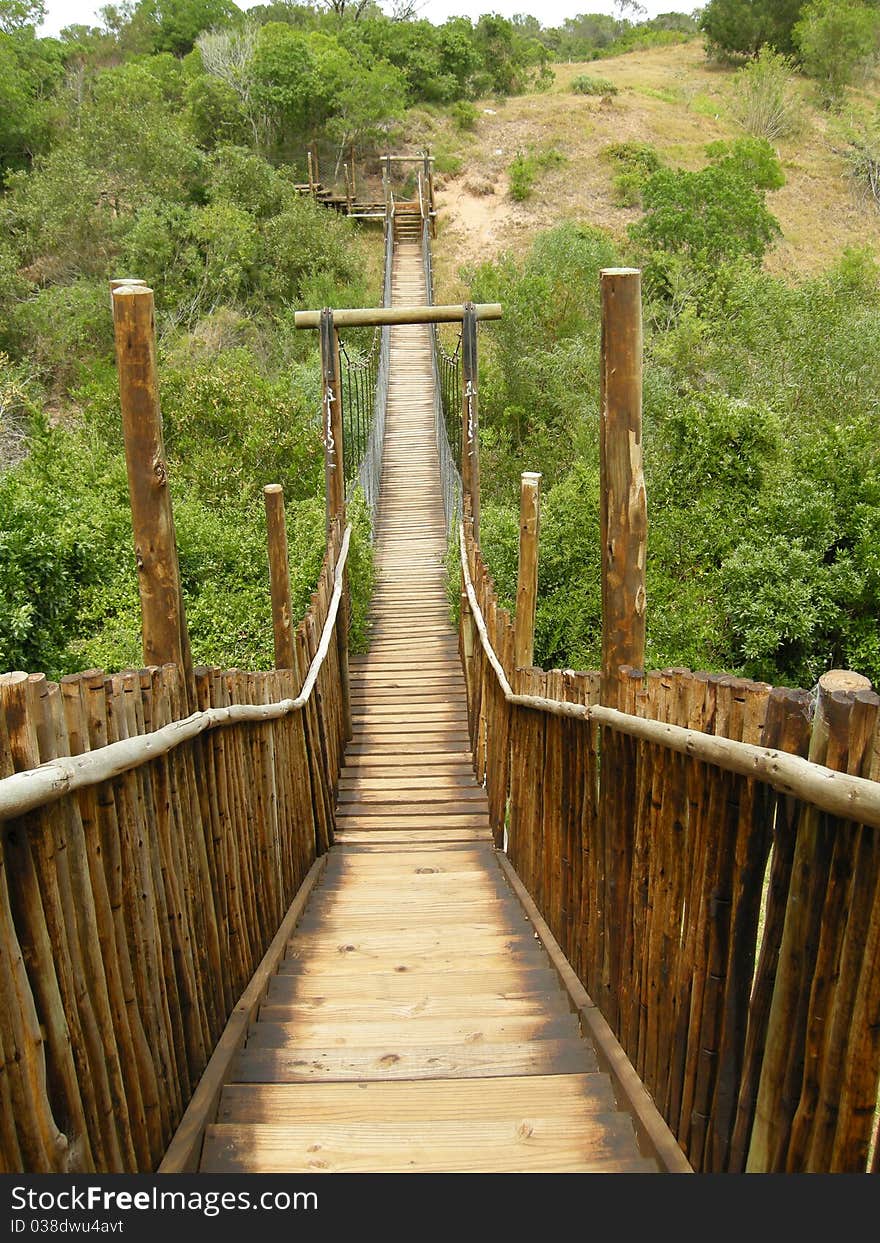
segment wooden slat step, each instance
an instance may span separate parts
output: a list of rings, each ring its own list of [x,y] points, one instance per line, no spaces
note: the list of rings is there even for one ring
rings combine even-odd
[[[406,1045],[471,1044],[487,1043],[494,1044],[579,1037],[576,1015],[569,1015],[535,1018],[484,1016],[475,1019],[418,1017],[402,1020],[345,1023],[321,1021],[308,1024],[301,1020],[273,1021],[261,1014],[258,1022],[251,1027],[247,1040],[247,1048],[274,1048],[297,1049],[350,1048]]]
[[[296,1123],[308,1118],[319,1123],[346,1122],[369,1122],[375,1118],[393,1118],[401,1122],[458,1121],[473,1113],[485,1120],[518,1122],[532,1116],[563,1117],[588,1113],[605,1113],[614,1111],[614,1096],[606,1076],[595,1073],[555,1076],[497,1077],[490,1080],[427,1081],[350,1084],[228,1085],[223,1089],[217,1122],[265,1122],[270,1118],[279,1124]]]
[[[471,1077],[490,1078],[499,1075],[511,1075],[582,1073],[598,1069],[595,1052],[578,1037],[529,1043],[473,1044],[409,1046],[382,1045],[372,1048],[289,1051],[281,1049],[244,1049],[234,1057],[229,1076],[229,1082],[288,1082],[434,1079]]]
[[[361,975],[335,977],[332,982],[332,999],[350,998],[354,1000],[372,999],[416,1003],[425,998],[445,996],[466,999],[476,993],[502,997],[508,994],[557,990],[560,984],[556,973],[549,967],[518,969],[512,967],[497,969],[493,967],[468,971],[437,971],[418,973],[387,973],[373,976],[367,985]],[[305,998],[325,996],[330,990],[328,978],[317,975],[280,973],[270,979],[266,999],[272,1004],[289,1004]]]
[[[391,806],[397,805],[415,808],[429,804],[445,805],[462,803],[487,805],[486,791],[474,782],[470,784],[452,782],[440,787],[423,785],[414,787],[375,786],[371,788],[360,784],[340,788],[338,796],[338,807],[342,808],[350,804]]]
[[[432,826],[424,827],[420,830],[385,827],[379,831],[373,828],[339,829],[334,840],[341,845],[361,845],[368,844],[380,837],[387,844],[392,843],[410,845],[430,840],[444,844],[460,844],[492,841],[491,831],[487,828],[454,828],[447,825],[439,831]]]
[[[379,775],[365,775],[359,770],[353,773],[344,772],[339,785],[340,792],[395,791],[420,790],[425,791],[483,790],[483,786],[478,786],[472,771],[468,767],[462,772],[444,775],[441,769],[428,775],[422,769],[416,769],[409,775],[405,775],[405,769],[392,769]]]
[[[202,1168],[209,1173],[257,1172],[264,1173],[370,1172],[379,1168],[386,1172],[436,1173],[441,1172],[557,1172],[606,1173],[618,1170],[656,1172],[656,1164],[633,1156],[634,1139],[630,1120],[617,1114],[595,1115],[586,1114],[572,1118],[527,1118],[517,1124],[470,1118],[464,1121],[336,1123],[317,1124],[215,1124],[206,1134]]]
[[[415,1018],[432,1018],[462,1021],[463,1006],[460,997],[424,996],[412,1001],[393,1001],[376,999],[337,1001],[327,996],[308,998],[288,1004],[264,1002],[259,1011],[260,1018],[270,1022],[347,1024],[397,1021],[406,1026]],[[525,1018],[538,1019],[573,1014],[567,996],[558,989],[553,991],[512,993],[501,996],[475,993],[468,1001],[467,1014],[472,1021],[500,1018]]]

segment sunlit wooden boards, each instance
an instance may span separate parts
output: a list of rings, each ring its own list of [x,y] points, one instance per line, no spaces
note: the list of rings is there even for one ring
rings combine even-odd
[[[335,845],[232,1067],[203,1147],[202,1169],[213,1172],[656,1172],[656,1164],[640,1154],[631,1118],[621,1110],[536,931],[498,865],[489,829],[486,795],[473,776],[462,673],[446,595],[446,531],[438,485],[428,328],[394,327],[391,345],[391,379],[376,550],[378,572],[368,654],[350,659],[353,735],[339,783]],[[394,301],[425,301],[419,245],[397,240]]]

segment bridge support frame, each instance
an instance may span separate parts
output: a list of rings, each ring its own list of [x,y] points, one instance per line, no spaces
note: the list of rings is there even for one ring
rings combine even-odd
[[[322,373],[322,431],[325,453],[325,471],[327,526],[328,532],[335,518],[344,520],[345,510],[344,457],[342,395],[340,369],[339,338],[331,308],[325,308],[320,315],[320,338]]]
[[[461,369],[462,383],[462,483],[464,496],[470,499],[470,512],[473,522],[474,538],[479,541],[480,495],[480,476],[478,436],[479,428],[477,331],[477,314],[475,304],[470,301],[463,306],[462,321]]]

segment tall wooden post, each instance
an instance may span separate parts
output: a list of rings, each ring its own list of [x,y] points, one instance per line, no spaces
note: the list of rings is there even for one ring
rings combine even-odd
[[[175,664],[182,670],[190,710],[195,707],[195,692],[190,645],[182,594],[171,499],[169,490],[158,389],[153,291],[145,286],[121,285],[113,291],[113,312],[123,429],[142,619],[143,652],[145,665]]]
[[[352,197],[349,165],[346,161],[343,166],[344,172],[344,177],[346,189],[346,202],[347,212],[351,214],[353,195]]]
[[[347,566],[343,570],[343,589],[336,624],[336,636],[344,721],[345,738],[348,742],[353,736],[349,658],[349,638],[351,618],[351,597]],[[338,553],[341,548],[344,528],[342,520],[338,520],[332,530],[330,546]]]
[[[478,399],[477,323],[475,306],[471,301],[465,304],[462,322],[461,368],[462,372],[462,481],[464,494],[470,498],[474,538],[479,543],[480,476],[478,436],[479,426]]]
[[[428,208],[430,215],[430,227],[432,239],[436,237],[436,212],[434,191],[433,170],[433,162],[428,149],[424,154],[424,176],[427,189],[427,194]]]
[[[519,545],[518,580],[514,629],[514,645],[515,665],[517,669],[532,667],[534,660],[534,636],[537,595],[538,553],[541,473],[523,472],[521,476],[521,499]]]
[[[334,518],[345,519],[344,461],[342,401],[338,334],[334,326],[332,309],[326,308],[321,313],[320,331],[322,375],[323,436],[325,451],[325,472],[327,519],[328,532]]]
[[[271,484],[264,487],[263,491],[267,523],[268,548],[275,658],[275,666],[279,669],[295,669],[295,659],[288,546],[286,528],[283,488],[278,484]]]
[[[647,515],[642,448],[642,353],[641,274],[638,269],[604,269],[601,274],[602,321],[600,459],[602,566],[602,661],[601,702],[610,706],[618,706],[618,671],[622,665],[643,668],[645,651]]]
[[[309,190],[311,195],[314,196],[316,188],[316,181],[313,164],[313,158],[311,149],[310,147],[307,153]]]

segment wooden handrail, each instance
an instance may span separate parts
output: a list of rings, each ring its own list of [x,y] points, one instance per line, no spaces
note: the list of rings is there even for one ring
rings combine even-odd
[[[333,310],[333,319],[336,327],[374,326],[460,322],[464,318],[465,306],[460,304],[450,305],[424,305],[420,306],[338,309]],[[303,310],[295,312],[294,323],[296,328],[319,328],[321,311]],[[476,304],[475,311],[477,320],[500,320],[503,312],[501,304]]]
[[[459,534],[461,567],[469,606],[484,650],[508,704],[558,716],[601,724],[639,740],[659,745],[726,771],[765,782],[782,793],[802,799],[831,814],[880,829],[880,782],[839,772],[795,755],[630,714],[600,705],[590,706],[514,693],[489,637],[470,574],[464,526],[460,523]]]
[[[306,707],[329,649],[342,595],[344,574],[349,549],[351,530],[350,524],[345,530],[334,575],[334,588],[318,647],[297,697],[268,704],[240,704],[203,710],[152,732],[116,742],[80,755],[56,759],[34,768],[22,771],[0,780],[0,821],[35,810],[78,790],[109,780],[162,756],[210,729],[240,723],[261,723],[277,720]]]

